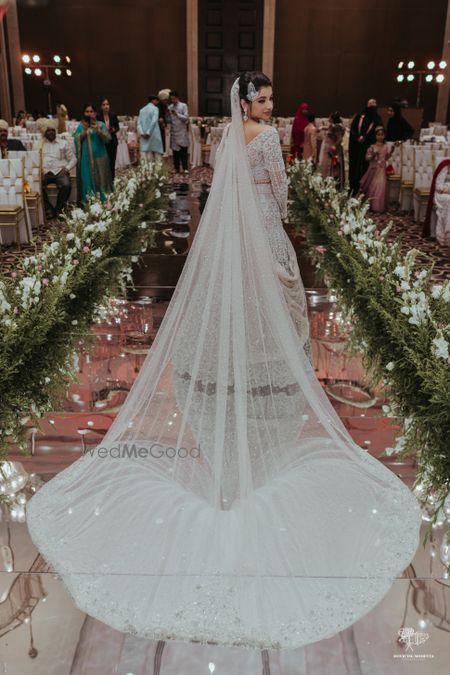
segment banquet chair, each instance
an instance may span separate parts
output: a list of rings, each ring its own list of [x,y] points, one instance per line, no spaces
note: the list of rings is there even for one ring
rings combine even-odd
[[[390,159],[389,162],[392,166],[394,170],[394,174],[388,175],[388,203],[390,204],[399,203],[400,192],[401,172],[401,146],[396,146]],[[387,147],[392,148],[392,142],[387,142]]]
[[[42,162],[41,151],[34,150],[32,151],[12,151],[8,154],[10,159],[16,158],[24,160],[24,177],[25,181],[24,186],[26,213],[27,220],[31,230],[36,229],[37,233],[40,234],[40,226],[44,224],[45,220],[45,215],[43,206],[42,189]]]
[[[24,191],[24,159],[10,159],[0,160],[0,244],[7,244],[16,243],[20,251],[21,244],[29,242],[32,238],[32,234],[26,219],[26,209]]]
[[[433,153],[432,149],[425,146],[416,146],[414,150],[415,155],[414,164],[414,173],[413,204],[414,218],[415,222],[421,222],[425,219],[426,212],[434,169]]]
[[[191,167],[195,167],[202,166],[203,163],[202,158],[202,145],[201,138],[200,129],[197,124],[192,124],[191,122],[189,135],[190,137],[190,149],[189,153],[190,157]]]
[[[412,197],[414,182],[414,146],[407,142],[406,142],[401,145],[401,168],[400,191],[400,209],[406,212],[410,212],[412,208]]]

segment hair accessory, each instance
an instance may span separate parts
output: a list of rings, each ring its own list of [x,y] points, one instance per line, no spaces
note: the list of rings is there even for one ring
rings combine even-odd
[[[258,93],[253,82],[250,81],[248,84],[247,91],[247,100],[251,101],[252,103],[258,97]]]

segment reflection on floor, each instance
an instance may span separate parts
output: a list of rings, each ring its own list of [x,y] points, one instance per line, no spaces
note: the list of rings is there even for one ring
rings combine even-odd
[[[416,559],[378,606],[350,628],[333,637],[295,651],[275,653],[220,648],[178,643],[155,643],[118,633],[76,609],[57,576],[49,569],[32,544],[26,530],[25,509],[27,498],[46,480],[78,458],[85,449],[99,443],[123,403],[159,327],[193,239],[201,207],[208,195],[204,171],[194,172],[188,184],[176,183],[177,199],[167,221],[161,228],[154,248],[146,254],[135,273],[136,289],[129,301],[111,301],[111,314],[103,324],[93,327],[94,343],[90,353],[79,352],[77,383],[72,386],[62,408],[46,416],[40,429],[29,429],[29,454],[24,456],[12,447],[12,458],[17,462],[10,475],[3,478],[3,486],[16,494],[14,510],[3,509],[0,527],[0,674],[17,675],[107,675],[114,673],[121,675],[304,675],[373,675],[397,673],[448,673],[448,634],[450,630],[450,583],[443,570],[449,552],[443,541],[443,523],[434,529],[431,541],[417,552]],[[356,443],[378,458],[399,432],[395,421],[383,417],[384,392],[371,390],[359,357],[348,357],[344,351],[348,327],[333,296],[324,289],[312,287],[315,277],[302,248],[301,238],[294,238],[307,288],[315,370],[326,392]],[[395,457],[379,458],[409,485],[415,477],[413,461],[396,461]]]

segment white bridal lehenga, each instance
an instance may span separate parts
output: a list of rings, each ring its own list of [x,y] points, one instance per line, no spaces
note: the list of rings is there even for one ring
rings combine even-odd
[[[286,207],[286,178],[276,131],[267,128],[245,148],[237,82],[231,92],[233,120],[221,144],[210,195],[183,272],[154,343],[127,401],[99,448],[87,454],[43,486],[28,504],[28,524],[33,541],[60,576],[79,608],[119,630],[152,639],[190,641],[268,649],[294,648],[331,636],[356,621],[378,603],[411,560],[419,543],[420,509],[409,489],[377,460],[354,444],[323,392],[305,352],[307,325],[304,295],[294,251],[279,220]]]

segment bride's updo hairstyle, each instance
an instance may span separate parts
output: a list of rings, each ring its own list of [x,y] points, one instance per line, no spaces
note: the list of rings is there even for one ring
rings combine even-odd
[[[250,102],[252,101],[248,96],[249,88],[249,84],[252,83],[257,93],[261,87],[265,87],[272,86],[272,82],[266,75],[261,72],[257,71],[248,71],[241,74],[239,78],[239,97]]]

